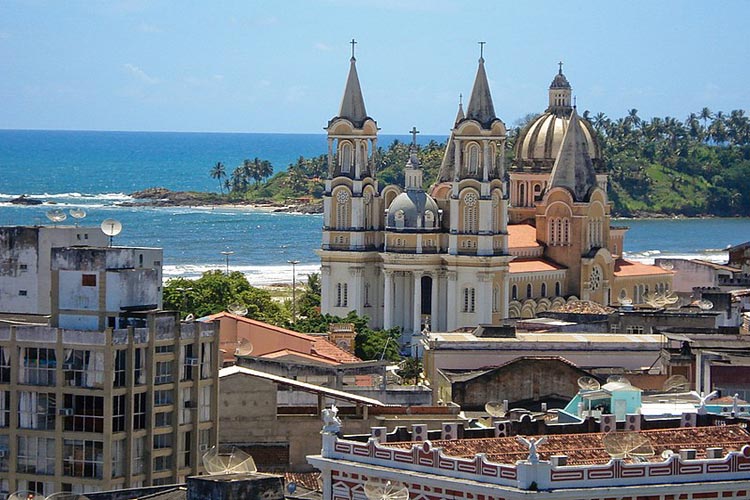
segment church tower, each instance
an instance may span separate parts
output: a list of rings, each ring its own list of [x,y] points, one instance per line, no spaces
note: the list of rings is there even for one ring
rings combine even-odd
[[[383,209],[376,179],[375,180],[378,124],[367,114],[363,95],[357,71],[354,50],[356,42],[352,40],[352,53],[345,87],[338,114],[329,121],[326,128],[328,144],[328,171],[323,198],[324,213],[322,247],[319,253],[321,260],[322,312],[343,316],[353,310],[378,322],[379,309],[371,306],[378,303],[377,292],[380,288],[378,266],[372,264],[378,261],[377,251],[382,245],[382,218]]]
[[[507,211],[507,195],[505,187],[504,153],[506,137],[505,124],[496,116],[485,67],[485,60],[481,52],[471,95],[465,110],[461,104],[451,132],[439,175],[438,183],[432,191],[439,204],[444,207],[443,226],[448,234],[447,254],[443,258],[447,280],[445,293],[447,302],[444,329],[450,330],[470,325],[491,324],[494,317],[507,317],[508,294],[508,264],[512,258],[508,254]]]
[[[609,304],[613,277],[614,260],[608,248],[610,237],[610,208],[606,193],[597,182],[597,177],[589,151],[589,144],[581,121],[574,106],[550,175],[548,187],[542,198],[536,205],[536,220],[537,240],[546,245],[545,255],[554,261],[568,268],[566,290],[584,300],[591,300],[603,304]]]

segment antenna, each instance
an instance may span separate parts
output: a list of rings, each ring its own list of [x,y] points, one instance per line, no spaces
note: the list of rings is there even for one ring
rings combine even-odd
[[[229,453],[220,453],[217,446],[214,446],[204,454],[202,458],[204,467],[209,475],[214,475],[240,473],[253,473],[258,470],[252,456],[233,446]]]
[[[87,214],[85,210],[81,208],[74,208],[69,210],[69,214],[76,220],[75,226],[78,227],[78,221],[81,219],[85,218]]]
[[[582,391],[592,391],[599,390],[601,386],[598,380],[592,377],[588,376],[583,376],[577,379],[577,383],[579,387]]]
[[[636,432],[630,431],[624,432],[611,432],[605,435],[602,440],[605,450],[613,459],[620,459],[631,458],[637,461],[643,461],[648,458],[655,455],[655,451],[648,438]]]
[[[227,305],[227,311],[231,313],[239,316],[243,316],[247,315],[248,311],[247,307],[240,303],[235,302]]]
[[[249,356],[253,351],[254,347],[250,340],[242,338],[237,341],[237,345],[235,351],[235,356]]]
[[[486,412],[492,417],[501,418],[505,416],[506,412],[504,406],[502,402],[495,401],[491,401],[486,403],[484,407]]]
[[[102,231],[105,235],[109,236],[110,240],[109,246],[112,246],[113,241],[113,237],[120,234],[122,230],[122,224],[118,221],[114,219],[105,219],[100,226]]]
[[[688,391],[690,387],[690,383],[686,377],[682,375],[673,375],[666,380],[663,385],[663,390],[666,392],[684,392]]]
[[[387,480],[376,478],[369,478],[364,486],[364,492],[368,500],[409,500],[409,492],[408,488],[403,482]]]
[[[46,217],[56,225],[57,223],[66,220],[67,216],[63,210],[59,209],[53,209],[46,212]]]

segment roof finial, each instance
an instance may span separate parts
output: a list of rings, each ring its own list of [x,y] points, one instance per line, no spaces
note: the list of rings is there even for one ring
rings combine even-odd
[[[577,106],[577,96],[574,96],[573,99],[573,107],[576,108]]]
[[[355,45],[358,43],[354,38],[349,42],[352,46],[352,52],[351,59],[354,60],[355,60]]]
[[[460,93],[459,96],[459,106],[462,106],[462,93]]]
[[[484,61],[483,56],[483,48],[486,43],[485,41],[478,41],[480,42],[476,42],[480,45],[480,62],[482,62]]]
[[[562,75],[562,70],[563,62],[561,61],[558,63],[559,67],[559,74]]]
[[[416,138],[417,134],[421,132],[417,130],[415,126],[413,126],[412,130],[408,132],[412,135],[412,145],[415,149],[417,145]]]

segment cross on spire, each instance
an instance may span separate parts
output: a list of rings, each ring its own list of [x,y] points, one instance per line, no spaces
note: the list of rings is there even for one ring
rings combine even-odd
[[[561,61],[558,63],[559,67],[559,74],[562,74],[562,70],[563,62]]]
[[[459,96],[459,104],[461,107],[462,103],[462,93],[460,93]]]
[[[412,146],[416,147],[416,137],[418,133],[420,133],[421,132],[417,130],[415,126],[413,126],[412,130],[408,132],[412,135]]]
[[[480,42],[476,42],[480,45],[480,60],[484,59],[483,58],[483,48],[486,43],[485,41],[478,41]]]
[[[354,38],[349,42],[352,46],[352,56],[351,54],[352,59],[355,59],[355,45],[358,43]]]

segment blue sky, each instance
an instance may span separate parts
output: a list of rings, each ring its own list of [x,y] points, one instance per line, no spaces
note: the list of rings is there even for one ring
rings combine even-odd
[[[705,106],[715,110],[747,109],[747,83],[750,79],[749,1],[574,1],[564,2],[514,1],[298,0],[253,1],[77,0],[0,0],[0,128],[116,130],[317,133],[337,111],[347,72],[351,37],[357,38],[358,69],[368,111],[385,133],[405,133],[413,124],[426,133],[446,135],[456,114],[458,93],[469,94],[478,62],[478,40],[486,41],[485,58],[497,114],[510,126],[526,114],[546,108],[547,89],[560,60],[578,98],[579,109],[620,117],[633,107],[644,117],[671,115],[681,119]]]

